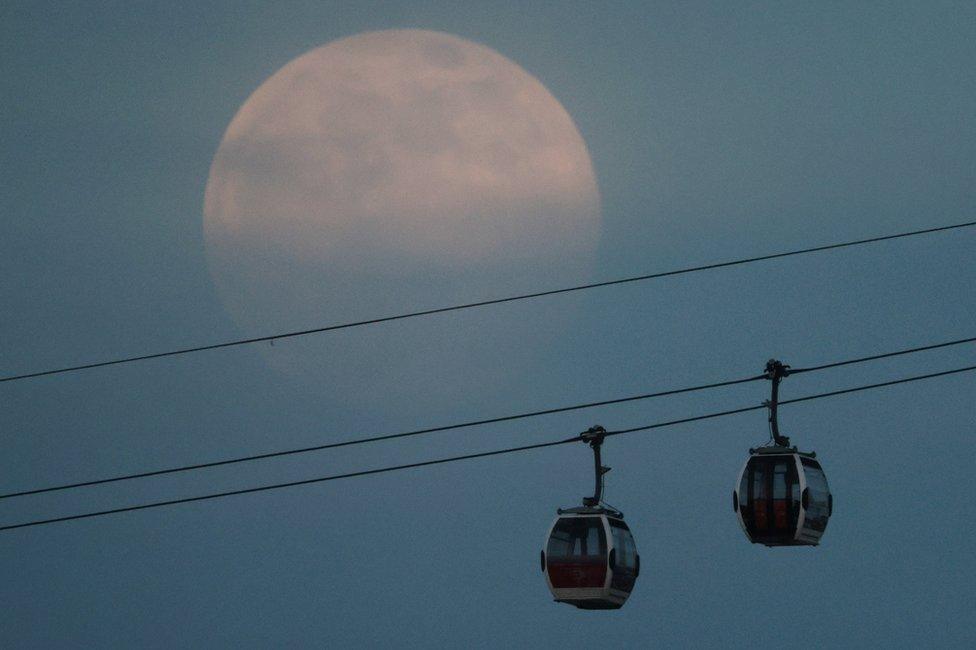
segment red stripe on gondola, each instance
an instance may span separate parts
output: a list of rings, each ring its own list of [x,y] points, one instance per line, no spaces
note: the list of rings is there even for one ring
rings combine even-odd
[[[565,562],[560,561],[556,558],[552,558],[548,565],[548,572],[550,580],[554,588],[602,588],[605,584],[607,568],[605,561],[589,562],[581,562],[577,560]]]

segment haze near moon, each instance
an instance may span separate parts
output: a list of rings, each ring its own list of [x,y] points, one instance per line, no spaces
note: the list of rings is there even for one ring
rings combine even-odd
[[[298,328],[500,295],[524,288],[562,284],[588,267],[600,235],[599,193],[587,148],[567,111],[535,77],[490,48],[443,33],[418,30],[391,30],[355,35],[315,49],[286,64],[249,97],[230,123],[212,163],[204,200],[204,225],[208,259],[220,297],[245,334],[256,335],[283,328]]]

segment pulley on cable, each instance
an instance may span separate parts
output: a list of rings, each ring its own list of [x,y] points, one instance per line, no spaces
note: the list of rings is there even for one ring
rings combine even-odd
[[[778,393],[780,380],[789,375],[789,366],[771,359],[766,366],[766,378],[772,382],[771,400],[767,402],[772,443],[757,449],[752,449],[733,494],[733,508],[747,537],[751,542],[772,546],[818,546],[832,512],[833,499],[822,468],[816,458],[815,452],[799,452],[795,446],[791,447],[789,438],[780,434],[777,417]]]
[[[583,506],[557,510],[557,516],[550,530],[545,547],[541,554],[541,566],[555,601],[570,604],[582,609],[618,609],[624,604],[632,590],[640,570],[640,560],[633,538],[621,512],[602,503],[603,475],[611,469],[602,465],[600,451],[606,432],[603,427],[595,426],[579,435],[592,448],[594,455],[596,483],[594,496],[583,498]]]

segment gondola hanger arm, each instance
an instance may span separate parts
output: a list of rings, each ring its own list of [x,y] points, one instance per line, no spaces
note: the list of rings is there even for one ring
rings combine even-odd
[[[765,369],[765,377],[772,382],[771,391],[771,399],[764,403],[769,410],[769,421],[774,442],[776,446],[786,447],[790,447],[790,438],[780,434],[778,424],[778,399],[779,385],[782,379],[786,377],[790,374],[790,366],[786,365],[775,359],[770,359],[767,363]]]
[[[602,476],[610,471],[610,467],[603,466],[601,460],[601,447],[607,432],[603,426],[595,425],[580,434],[580,439],[587,443],[593,449],[594,455],[595,479],[595,488],[593,497],[584,497],[583,502],[584,506],[589,507],[598,507],[602,499],[602,489],[603,487]]]

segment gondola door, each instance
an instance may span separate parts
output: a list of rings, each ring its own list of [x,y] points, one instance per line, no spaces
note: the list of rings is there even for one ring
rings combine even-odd
[[[740,486],[740,497],[745,494],[746,498],[741,505],[743,519],[750,537],[753,541],[772,545],[789,544],[795,537],[799,508],[800,489],[795,458],[792,454],[764,456],[753,456],[749,461]]]
[[[546,568],[552,589],[585,589],[596,590],[603,589],[606,581],[607,565],[607,539],[602,516],[570,516],[559,518],[553,526],[546,549]]]

